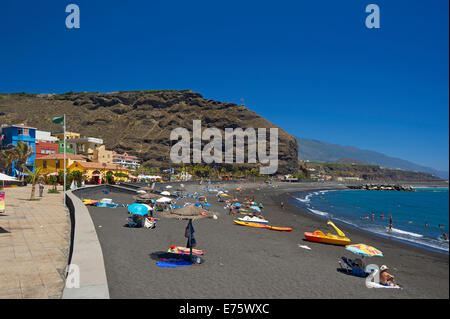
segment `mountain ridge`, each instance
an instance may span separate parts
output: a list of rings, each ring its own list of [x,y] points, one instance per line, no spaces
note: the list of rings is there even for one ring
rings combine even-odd
[[[279,143],[278,174],[296,173],[298,166],[298,146],[294,137],[248,108],[235,104],[206,99],[199,93],[188,90],[146,90],[144,91],[121,91],[105,93],[97,92],[69,92],[61,94],[41,94],[19,93],[0,94],[0,122],[7,124],[25,123],[44,131],[61,132],[61,126],[50,121],[52,117],[67,114],[67,130],[81,133],[81,135],[102,138],[107,148],[119,152],[127,152],[140,158],[145,165],[163,168],[178,167],[170,162],[170,151],[172,144],[170,134],[173,129],[180,127],[192,132],[193,120],[201,120],[202,128],[217,127],[223,134],[224,128],[278,128]],[[238,167],[253,167],[257,165],[245,163]],[[231,164],[217,164],[217,166],[231,166]]]
[[[400,158],[392,157],[382,153],[374,151],[362,149],[352,146],[346,146],[324,142],[319,140],[296,137],[299,148],[299,159],[320,162],[337,162],[343,159],[352,159],[358,161],[363,161],[369,164],[380,165],[378,166],[394,169],[399,169],[417,172],[431,173],[443,179],[448,179],[449,173],[445,171],[441,171],[405,160]]]

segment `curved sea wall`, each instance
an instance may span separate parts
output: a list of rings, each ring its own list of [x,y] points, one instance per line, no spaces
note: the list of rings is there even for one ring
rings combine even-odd
[[[65,299],[109,299],[109,292],[102,251],[93,222],[91,218],[88,210],[81,200],[71,190],[66,193],[66,203],[70,213],[71,221],[71,243],[68,262],[69,266],[67,273],[66,282],[62,298]]]

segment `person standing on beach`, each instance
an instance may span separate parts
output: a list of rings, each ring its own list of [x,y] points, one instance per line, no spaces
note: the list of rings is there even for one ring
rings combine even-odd
[[[44,186],[42,182],[43,181],[39,182],[39,197],[43,197]]]
[[[284,202],[282,202],[280,203],[281,209],[284,209]]]

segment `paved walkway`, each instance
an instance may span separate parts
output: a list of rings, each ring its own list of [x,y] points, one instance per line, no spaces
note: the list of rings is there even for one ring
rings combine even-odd
[[[62,275],[67,264],[70,241],[70,218],[68,212],[64,207],[62,190],[59,186],[60,194],[47,194],[48,185],[45,189],[43,198],[36,201],[29,201],[31,186],[26,187],[6,188],[6,209],[4,214],[0,214],[0,299],[7,298],[60,298],[64,287],[64,279]],[[38,186],[35,192],[38,196]]]

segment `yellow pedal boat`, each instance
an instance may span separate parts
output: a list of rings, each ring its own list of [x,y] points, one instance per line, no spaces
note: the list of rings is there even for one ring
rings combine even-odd
[[[306,239],[307,240],[313,242],[319,242],[328,244],[339,245],[347,245],[351,242],[341,230],[335,226],[333,222],[329,221],[326,223],[331,226],[335,229],[338,234],[339,235],[335,235],[330,233],[326,234],[319,230],[317,230],[311,233],[312,232],[305,232],[304,235]]]

